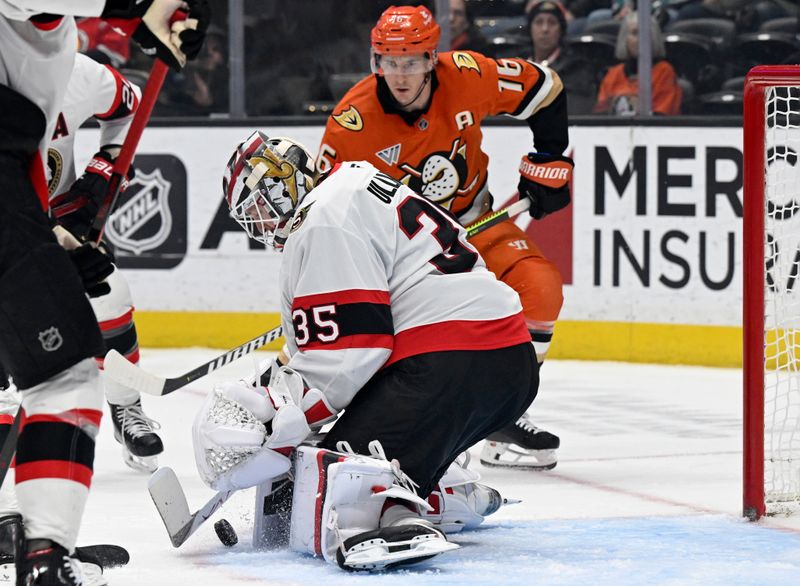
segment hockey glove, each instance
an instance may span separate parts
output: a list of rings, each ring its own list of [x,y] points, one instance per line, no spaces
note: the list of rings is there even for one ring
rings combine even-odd
[[[281,380],[273,387],[253,387],[241,382],[224,383],[215,387],[193,422],[193,433],[196,463],[201,476],[208,485],[218,490],[247,488],[284,473],[291,463],[286,455],[310,433],[305,417],[296,403],[302,390],[302,378],[291,370],[287,375],[298,380]]]
[[[113,159],[108,152],[102,150],[95,154],[87,166],[82,176],[75,181],[68,191],[56,197],[51,200],[51,209],[57,221],[79,239],[84,240],[90,229],[93,220],[104,200],[106,195],[109,181],[113,171]],[[128,170],[127,179],[122,182],[120,189],[120,194],[127,188],[129,180],[134,177],[134,170],[132,165]]]
[[[78,247],[67,251],[81,278],[85,289],[88,295],[93,298],[102,296],[110,293],[110,286],[104,281],[114,270],[111,257],[88,242]]]
[[[102,16],[106,20],[119,32],[136,40],[146,54],[160,59],[175,71],[180,71],[187,61],[196,57],[202,46],[211,17],[211,11],[207,0],[138,0],[134,2],[127,0],[107,0]],[[182,10],[188,10],[188,15]]]
[[[523,157],[519,169],[521,175],[518,187],[520,197],[527,197],[532,202],[528,212],[533,218],[538,220],[567,206],[570,202],[569,184],[571,179],[574,163],[569,157],[552,155],[532,152]]]

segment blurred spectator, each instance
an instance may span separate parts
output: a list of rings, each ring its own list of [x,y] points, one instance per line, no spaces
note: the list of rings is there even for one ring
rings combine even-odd
[[[369,43],[369,33],[380,13],[390,5],[401,3],[396,0],[338,0],[334,2],[320,2],[316,0],[296,0],[292,3],[281,0],[255,0],[246,4],[247,21],[245,38],[246,108],[248,115],[300,115],[306,113],[306,104],[327,101],[331,106],[335,105],[330,79],[332,75],[361,72],[365,75],[369,74],[369,53],[362,48]]]
[[[612,0],[566,0],[563,4],[568,14],[575,18],[587,17],[592,11],[599,9],[608,8]],[[529,2],[529,6],[537,1],[535,0],[533,2]],[[570,19],[568,16],[568,22]]]
[[[797,0],[694,0],[678,8],[674,20],[681,20],[701,18],[726,18],[735,22],[739,32],[755,31],[761,23],[771,19],[797,15]]]
[[[610,69],[602,81],[594,109],[595,112],[617,115],[633,115],[637,113],[638,99],[638,16],[636,12],[631,12],[624,18],[617,40],[615,55],[621,62]],[[654,113],[666,115],[679,115],[683,92],[678,83],[677,76],[671,64],[665,60],[665,49],[662,34],[657,24],[653,22],[651,28],[653,65],[652,70],[652,109]]]
[[[130,57],[130,39],[119,33],[106,21],[96,17],[82,19],[77,25],[78,31],[78,50],[98,62],[111,65],[116,68],[121,68],[127,63]]]
[[[178,74],[173,74],[170,84],[165,88],[163,106],[178,106],[177,110],[187,115],[204,115],[216,112],[227,112],[228,105],[227,36],[219,26],[212,24],[208,30],[202,51],[195,61],[191,62]],[[159,108],[159,114],[167,114],[169,109]]]
[[[606,0],[604,8],[597,9],[589,13],[588,18],[589,22],[612,19],[621,20],[634,10],[634,0]]]
[[[566,15],[563,6],[555,0],[540,0],[532,4],[527,16],[528,29],[532,45],[531,57],[533,61],[554,69],[559,74],[567,93],[568,111],[570,115],[591,113],[597,92],[598,80],[595,72],[588,62],[570,51],[569,47],[563,43],[567,25]]]
[[[480,30],[475,26],[471,13],[464,0],[450,0],[449,22],[451,35],[451,50],[471,50],[489,56],[493,56],[491,46]]]

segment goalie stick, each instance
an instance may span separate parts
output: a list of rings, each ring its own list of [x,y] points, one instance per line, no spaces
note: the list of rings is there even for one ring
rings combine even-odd
[[[175,548],[179,547],[207,520],[228,500],[235,490],[217,492],[207,503],[194,513],[190,512],[186,496],[175,472],[170,467],[161,467],[150,478],[148,482],[148,490],[159,514],[166,528],[172,544]]]
[[[119,383],[148,394],[159,396],[171,393],[200,378],[205,376],[237,359],[246,355],[279,338],[282,334],[282,327],[278,326],[253,339],[177,377],[168,378],[148,372],[130,362],[116,350],[110,350],[104,360],[104,368],[106,375]]]

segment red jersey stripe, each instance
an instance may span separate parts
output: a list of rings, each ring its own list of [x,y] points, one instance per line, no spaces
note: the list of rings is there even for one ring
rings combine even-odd
[[[103,331],[108,331],[130,323],[132,322],[133,308],[132,308],[121,316],[108,320],[99,322],[100,329]]]
[[[400,332],[395,335],[394,349],[384,367],[407,357],[432,352],[463,350],[490,350],[508,347],[532,341],[526,327],[522,313],[494,320],[478,321],[456,320],[423,325]]]
[[[77,482],[89,488],[91,483],[93,473],[92,469],[80,464],[74,462],[59,460],[44,460],[22,464],[17,464],[15,473],[16,483],[18,484],[26,481],[51,478],[64,479]]]
[[[330,304],[335,304],[340,305],[358,303],[368,303],[390,305],[390,297],[388,291],[357,289],[347,290],[295,297],[292,304],[292,309],[301,308],[308,308],[314,306]]]
[[[49,208],[49,196],[48,183],[46,177],[45,168],[40,153],[38,152],[31,158],[28,169],[28,173],[43,210],[46,212]]]
[[[99,428],[102,416],[102,411],[91,409],[75,409],[56,414],[38,414],[28,415],[22,423],[22,427],[30,423],[46,422],[67,423],[80,427],[87,425],[92,425]]]

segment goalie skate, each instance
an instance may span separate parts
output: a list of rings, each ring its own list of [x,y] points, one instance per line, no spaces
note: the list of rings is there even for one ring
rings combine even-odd
[[[337,561],[340,567],[347,570],[378,571],[422,562],[442,553],[456,549],[458,545],[447,541],[443,533],[425,523],[417,523],[386,527],[363,533],[346,540],[337,552]]]
[[[141,400],[137,399],[133,404],[124,406],[109,403],[112,421],[114,426],[114,438],[123,446],[122,453],[124,462],[131,468],[138,471],[152,473],[158,468],[157,457],[163,450],[163,444],[160,438],[155,432],[160,427],[158,423],[146,416],[142,409]]]
[[[557,463],[556,451],[561,443],[558,437],[533,425],[525,413],[521,418],[514,423],[489,436],[485,442],[480,458],[481,463],[490,467],[504,467],[537,470],[548,470],[554,468]]]

